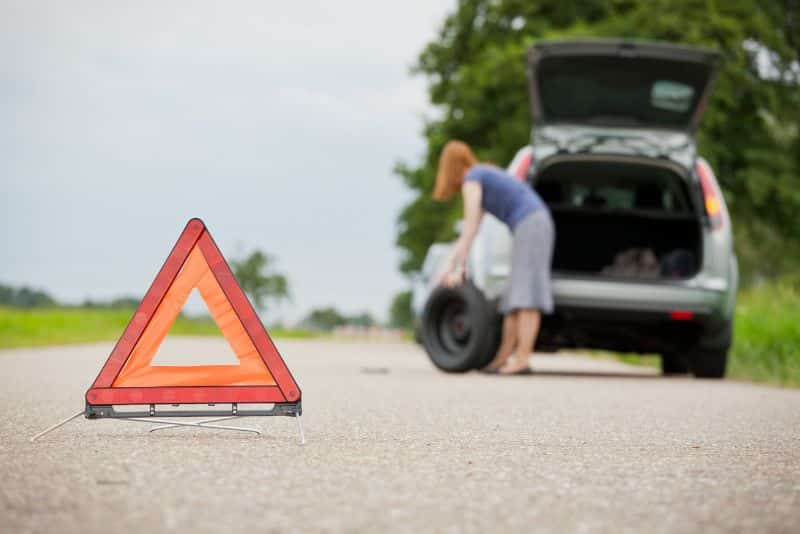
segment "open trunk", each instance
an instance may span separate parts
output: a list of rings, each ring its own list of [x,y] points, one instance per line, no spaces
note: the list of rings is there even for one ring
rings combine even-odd
[[[557,229],[553,263],[554,272],[611,277],[646,279],[681,279],[693,276],[700,267],[702,230],[701,221],[681,170],[671,165],[637,158],[582,155],[551,158],[539,171],[534,186],[550,208]]]

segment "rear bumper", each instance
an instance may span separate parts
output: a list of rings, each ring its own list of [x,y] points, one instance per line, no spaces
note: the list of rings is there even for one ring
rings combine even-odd
[[[730,320],[724,312],[727,295],[725,291],[699,286],[699,280],[676,282],[611,281],[607,280],[554,277],[554,293],[556,304],[554,314],[543,317],[541,332],[537,344],[537,350],[551,350],[563,348],[593,348],[629,352],[656,352],[683,351],[712,339],[719,339],[720,345],[727,345],[730,340],[723,337]]]
[[[563,309],[580,309],[589,312],[593,310],[601,312],[633,312],[656,316],[677,311],[689,312],[694,315],[722,320],[726,319],[726,307],[730,290],[726,281],[719,279],[710,279],[700,276],[680,282],[662,281],[610,280],[606,279],[566,277],[556,275],[553,279],[553,290],[556,307]]]

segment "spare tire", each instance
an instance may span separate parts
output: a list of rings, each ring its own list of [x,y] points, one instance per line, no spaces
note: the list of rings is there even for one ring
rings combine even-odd
[[[501,329],[501,317],[493,304],[487,301],[481,291],[469,281],[455,288],[439,287],[431,293],[423,311],[420,324],[420,335],[422,343],[435,366],[446,372],[464,372],[487,365],[495,354],[500,343]]]

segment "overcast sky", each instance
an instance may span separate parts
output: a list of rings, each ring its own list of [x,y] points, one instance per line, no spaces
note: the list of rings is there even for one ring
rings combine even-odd
[[[164,2],[45,2],[0,0],[0,231],[0,282],[43,288],[64,301],[144,294],[189,217],[202,217],[228,258],[258,248],[278,256],[279,266],[290,278],[294,301],[280,313],[293,321],[315,306],[334,305],[346,312],[368,311],[383,319],[392,295],[406,285],[397,271],[399,254],[394,245],[396,215],[410,196],[390,170],[398,159],[416,162],[423,151],[422,117],[430,113],[424,79],[408,75],[410,65],[454,5],[454,0],[422,0],[399,2],[342,1]]]

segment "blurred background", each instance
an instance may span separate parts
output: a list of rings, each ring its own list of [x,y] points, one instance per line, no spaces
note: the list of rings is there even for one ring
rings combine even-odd
[[[745,284],[797,272],[800,259],[800,141],[800,89],[798,3],[794,0],[709,2],[681,0],[632,1],[539,1],[533,2],[462,1],[417,58],[416,71],[428,76],[431,100],[442,113],[440,119],[426,123],[427,159],[400,168],[400,173],[415,192],[429,191],[438,154],[445,141],[454,137],[468,140],[483,159],[507,164],[518,148],[529,142],[531,120],[525,86],[525,51],[538,39],[602,37],[625,37],[706,46],[721,51],[724,60],[698,134],[699,151],[716,170],[733,216],[737,240],[736,247]],[[404,272],[417,271],[428,242],[446,239],[453,225],[442,222],[458,219],[457,204],[442,207],[421,194],[402,214],[399,242],[405,254],[401,267]]]
[[[141,298],[189,217],[202,217],[228,258],[246,258],[257,249],[272,257],[271,268],[287,276],[291,298],[271,307],[266,321],[300,322],[314,308],[336,306],[342,314],[386,318],[390,296],[404,286],[393,241],[396,214],[411,195],[391,172],[396,159],[418,160],[425,145],[419,134],[425,113],[431,113],[423,79],[408,74],[417,52],[430,40],[453,1],[419,2],[379,5],[367,2],[86,2],[4,2],[0,5],[0,69],[3,89],[0,97],[2,270],[0,282],[13,287],[29,285],[66,304],[107,301],[123,296]]]
[[[473,145],[480,158],[504,164],[529,140],[531,123],[525,79],[525,52],[536,40],[593,37],[636,38],[706,46],[720,51],[724,62],[698,134],[699,150],[714,168],[731,211],[744,293],[742,312],[764,317],[764,308],[788,321],[798,311],[797,288],[800,269],[800,53],[797,0],[702,2],[694,0],[453,0],[392,3],[354,2],[135,2],[3,2],[0,6],[0,135],[2,304],[12,307],[115,307],[123,310],[100,338],[114,338],[147,287],[189,216],[203,218],[269,324],[291,331],[324,330],[347,324],[411,327],[409,281],[416,276],[430,244],[451,239],[461,204],[436,204],[429,197],[439,151],[448,138],[461,138]],[[11,323],[6,313],[2,346],[21,344],[36,324]],[[757,332],[758,344],[791,343],[798,330],[787,322],[781,331]],[[85,339],[89,327],[71,327],[62,341]],[[187,311],[202,313],[203,303],[192,302]],[[187,333],[206,328],[186,325]]]

